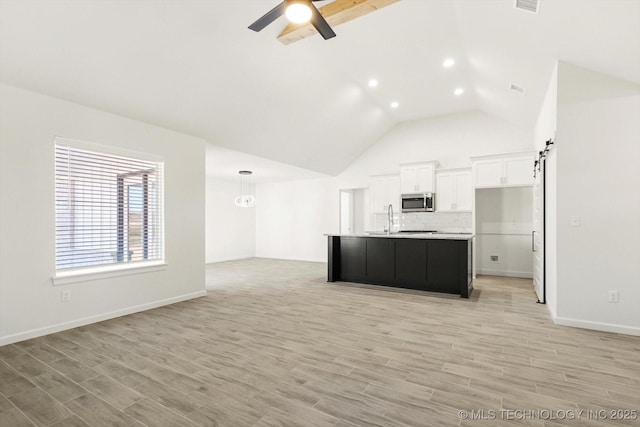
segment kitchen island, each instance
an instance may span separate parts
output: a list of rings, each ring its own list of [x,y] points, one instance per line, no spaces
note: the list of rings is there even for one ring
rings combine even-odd
[[[342,234],[328,235],[328,282],[344,281],[397,287],[445,293],[458,294],[464,298],[469,298],[473,289],[472,266],[473,234],[418,233],[393,233],[389,234]]]

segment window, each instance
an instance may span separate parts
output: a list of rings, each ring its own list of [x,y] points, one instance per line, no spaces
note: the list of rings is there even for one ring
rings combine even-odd
[[[163,260],[162,176],[163,168],[162,163],[92,151],[56,140],[55,151],[56,246],[56,268],[57,272],[98,266],[121,265]]]

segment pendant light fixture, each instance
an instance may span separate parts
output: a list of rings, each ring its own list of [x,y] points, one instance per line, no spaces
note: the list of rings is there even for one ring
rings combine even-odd
[[[250,179],[252,171],[242,170],[239,173],[241,177],[241,184],[240,195],[236,197],[234,202],[236,206],[241,207],[251,207],[255,206],[256,202],[255,196],[253,194],[253,190]]]

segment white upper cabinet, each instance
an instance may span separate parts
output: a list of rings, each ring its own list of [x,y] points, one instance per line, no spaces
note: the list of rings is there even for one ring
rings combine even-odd
[[[455,197],[455,182],[453,173],[440,172],[436,174],[436,184],[435,207],[436,211],[449,211],[453,209]]]
[[[504,167],[504,175],[506,179],[505,185],[533,185],[534,181],[533,172],[534,156],[530,156],[509,158],[505,158],[503,163]]]
[[[423,193],[434,192],[435,190],[435,171],[438,166],[438,162],[426,162],[422,163],[415,163],[400,165],[401,194]]]
[[[474,183],[475,187],[500,187],[503,183],[503,163],[501,159],[495,159],[491,160],[482,160],[473,163],[475,181]]]
[[[533,176],[534,152],[527,152],[525,153],[518,153],[488,156],[472,157],[473,171],[473,186],[476,188],[488,188],[518,186],[528,186],[533,185]]]
[[[473,195],[472,176],[471,169],[467,169],[466,171],[457,172],[454,177],[455,179],[455,210],[462,211],[472,211],[473,201],[472,193]]]
[[[415,188],[417,181],[417,168],[413,167],[408,167],[404,168],[401,168],[400,178],[401,184],[401,194],[406,194],[410,193],[415,192]]]
[[[371,212],[374,213],[387,213],[388,206],[392,205],[395,214],[400,212],[400,177],[397,175],[381,175],[379,176],[372,176],[370,182],[370,190]]]
[[[436,211],[443,212],[468,211],[472,210],[472,189],[471,168],[464,169],[441,169],[436,172],[436,180],[435,205]]]

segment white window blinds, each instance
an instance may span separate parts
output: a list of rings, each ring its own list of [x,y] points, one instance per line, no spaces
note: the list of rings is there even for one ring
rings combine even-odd
[[[161,162],[155,162],[90,151],[56,143],[55,148],[56,242],[56,270],[161,260],[164,256],[163,244],[162,191],[163,166]]]

